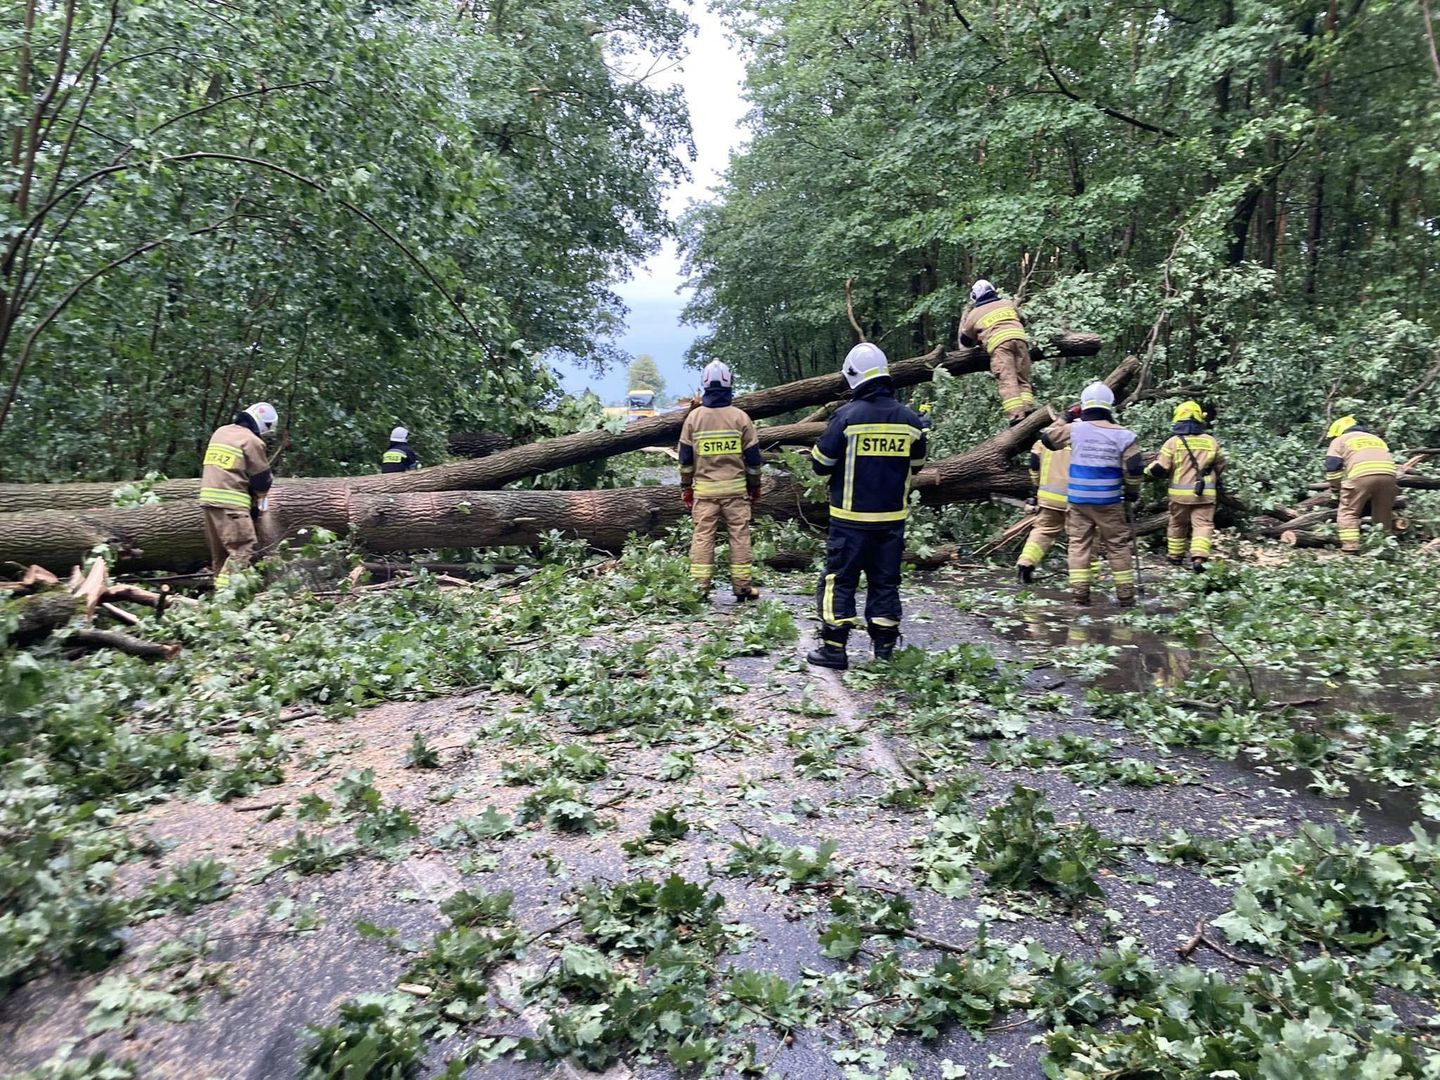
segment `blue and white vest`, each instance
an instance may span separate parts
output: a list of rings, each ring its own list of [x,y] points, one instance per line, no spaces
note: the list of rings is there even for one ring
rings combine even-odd
[[[1123,500],[1124,466],[1124,453],[1136,440],[1135,434],[1126,428],[1103,426],[1091,421],[1077,420],[1070,425],[1070,440],[1072,454],[1069,472],[1068,499],[1072,505],[1110,505],[1119,503]]]

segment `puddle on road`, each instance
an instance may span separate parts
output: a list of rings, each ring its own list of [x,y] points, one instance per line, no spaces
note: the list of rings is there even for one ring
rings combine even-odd
[[[1116,692],[1172,691],[1196,677],[1215,670],[1237,685],[1251,684],[1268,709],[1293,708],[1295,726],[1344,742],[1358,742],[1362,733],[1347,729],[1351,714],[1366,714],[1372,727],[1385,726],[1385,717],[1397,732],[1417,725],[1434,726],[1440,709],[1440,669],[1406,669],[1383,673],[1371,684],[1337,683],[1320,677],[1250,665],[1248,674],[1219,645],[1186,643],[1112,621],[1122,610],[1102,602],[1090,609],[1073,608],[1065,591],[1041,586],[1028,589],[1032,601],[980,615],[1000,638],[1020,646],[1032,658],[1050,660],[1084,687]],[[1419,792],[1346,774],[1342,778],[1349,794],[1325,797],[1332,806],[1355,810],[1407,830],[1412,823],[1434,824],[1419,811]],[[1233,763],[1274,788],[1315,795],[1313,770],[1260,761],[1241,753]],[[1008,577],[991,572],[965,575],[967,586],[1014,593]],[[1145,607],[1152,612],[1165,610],[1153,601]]]

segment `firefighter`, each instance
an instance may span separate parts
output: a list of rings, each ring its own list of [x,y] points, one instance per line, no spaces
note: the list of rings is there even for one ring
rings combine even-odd
[[[1168,477],[1167,557],[1173,565],[1182,565],[1187,553],[1193,570],[1201,573],[1213,553],[1214,520],[1219,477],[1228,462],[1215,437],[1206,431],[1206,413],[1199,403],[1189,399],[1178,406],[1172,416],[1172,434],[1146,472],[1154,478]]]
[[[1394,533],[1393,507],[1398,491],[1396,465],[1385,440],[1362,427],[1353,415],[1346,415],[1333,422],[1326,434],[1331,440],[1325,461],[1326,479],[1339,497],[1337,523],[1342,552],[1353,554],[1360,552],[1361,520],[1368,506],[1372,523]]]
[[[1056,422],[1040,436],[1043,444],[1054,451],[1070,446],[1071,454],[1067,491],[1068,568],[1073,600],[1078,606],[1091,603],[1091,584],[1096,575],[1092,566],[1097,544],[1102,544],[1113,573],[1118,601],[1123,607],[1135,604],[1135,569],[1131,559],[1132,536],[1121,501],[1132,503],[1139,499],[1143,463],[1136,435],[1113,421],[1114,394],[1102,381],[1087,386],[1082,394],[1080,418],[1072,423]]]
[[[762,460],[754,427],[749,415],[732,404],[732,372],[724,362],[711,361],[702,372],[704,391],[701,404],[689,412],[682,427],[678,449],[683,504],[693,512],[694,528],[690,556],[692,580],[702,593],[708,593],[712,585],[715,556],[715,536],[722,521],[728,532],[732,592],[741,601],[759,598],[760,593],[753,583],[750,530],[751,509],[760,497]]]
[[[234,415],[233,422],[217,429],[210,438],[203,461],[199,501],[203,506],[206,538],[210,551],[216,589],[228,587],[233,573],[246,569],[253,559],[257,542],[255,519],[268,509],[268,493],[274,481],[263,439],[275,431],[279,416],[271,403],[259,402]]]
[[[961,347],[984,346],[990,358],[990,369],[996,380],[1002,410],[1012,426],[1035,408],[1035,398],[1030,380],[1031,366],[1029,343],[1018,306],[1014,301],[1001,299],[990,281],[981,278],[975,282],[970,293],[972,307],[962,321],[959,338]]]
[[[856,613],[856,593],[862,571],[866,579],[865,618],[875,658],[889,661],[899,639],[902,610],[899,589],[910,485],[926,457],[928,420],[896,401],[885,353],[872,343],[862,343],[849,351],[841,370],[852,392],[852,400],[836,412],[812,452],[814,471],[829,478],[829,526],[825,568],[816,592],[821,625],[820,646],[806,656],[811,665],[843,670],[848,666],[846,647],[850,630],[861,623]]]
[[[1017,562],[1017,578],[1024,585],[1033,581],[1033,573],[1055,542],[1066,530],[1068,478],[1071,453],[1069,446],[1053,451],[1037,439],[1029,452],[1029,471],[1034,491],[1027,503],[1035,518]],[[1079,417],[1081,406],[1075,405],[1066,413],[1065,421],[1070,422]]]
[[[408,429],[397,426],[390,433],[388,446],[382,454],[381,473],[400,473],[419,468],[419,459],[408,443],[409,435]]]

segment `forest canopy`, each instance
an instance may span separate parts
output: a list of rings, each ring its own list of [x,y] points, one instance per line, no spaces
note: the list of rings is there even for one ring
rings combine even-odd
[[[7,147],[3,155],[4,254],[0,266],[0,454],[6,479],[128,478],[152,469],[186,475],[208,430],[245,402],[264,396],[280,407],[291,445],[288,469],[310,473],[352,470],[400,422],[433,461],[452,427],[510,429],[556,386],[537,358],[558,349],[592,362],[614,358],[605,341],[624,311],[612,287],[669,229],[661,204],[663,186],[683,175],[692,149],[683,97],[650,77],[679,56],[688,20],[660,0],[549,0],[544,4],[300,0],[279,5],[248,0],[218,5],[162,0],[26,4],[0,26],[0,52],[16,62],[0,93]]]
[[[912,355],[954,337],[971,280],[984,276],[1023,300],[1039,341],[1058,327],[1090,330],[1149,361],[1146,386],[1186,386],[1221,402],[1226,431],[1267,458],[1276,475],[1306,469],[1327,414],[1368,410],[1400,445],[1430,445],[1437,390],[1413,394],[1437,360],[1440,244],[1440,68],[1423,4],[1356,1],[1321,4],[1203,0],[1175,5],[1060,2],[1041,6],[884,1],[732,0],[723,7],[747,60],[752,138],[733,161],[717,200],[691,209],[683,227],[695,297],[687,316],[704,330],[693,355],[726,359],[740,378],[759,385],[833,369],[853,341],[839,289],[852,276],[856,309],[870,338],[895,355]]]

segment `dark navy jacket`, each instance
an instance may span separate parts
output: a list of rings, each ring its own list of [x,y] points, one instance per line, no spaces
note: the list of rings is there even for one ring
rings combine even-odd
[[[854,393],[854,399],[836,412],[812,453],[815,472],[830,476],[830,515],[832,523],[861,528],[883,528],[904,522],[908,514],[908,498],[913,475],[922,467],[927,451],[928,420],[896,400],[889,377],[881,377],[861,385]]]
[[[382,462],[381,469],[382,473],[400,473],[419,467],[419,461],[417,456],[406,442],[395,442],[391,441],[382,456]]]

